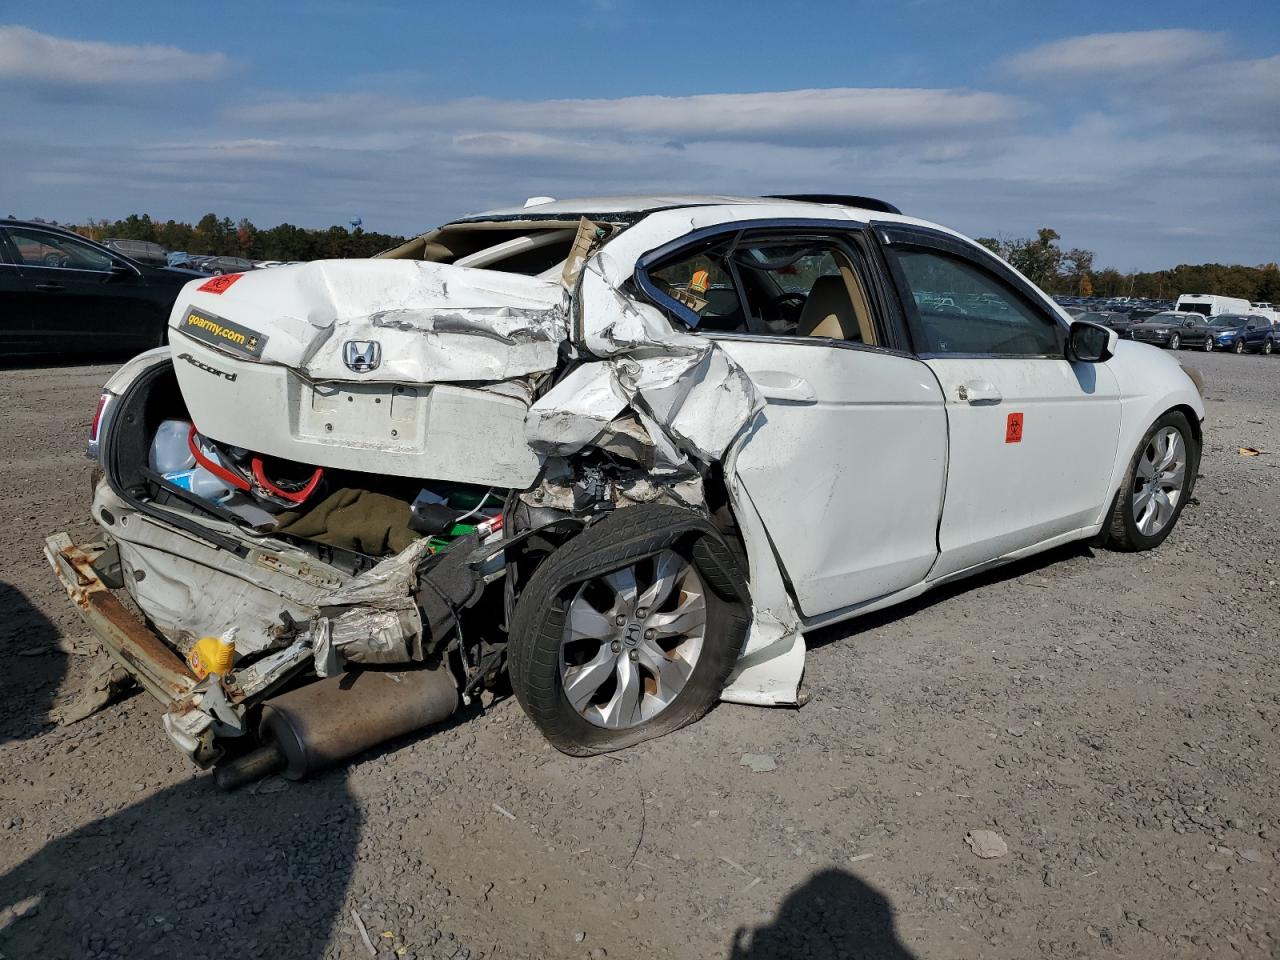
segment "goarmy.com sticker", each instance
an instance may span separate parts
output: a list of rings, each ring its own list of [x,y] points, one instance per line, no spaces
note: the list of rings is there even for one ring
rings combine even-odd
[[[261,356],[269,337],[250,329],[193,307],[188,309],[179,327],[183,333],[207,344],[257,359]]]

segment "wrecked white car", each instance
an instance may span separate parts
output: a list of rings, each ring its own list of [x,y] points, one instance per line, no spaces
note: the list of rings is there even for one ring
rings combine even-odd
[[[975,242],[867,197],[685,198],[538,201],[453,222],[372,260],[318,262],[191,282],[170,317],[170,346],[133,359],[106,384],[90,446],[102,469],[91,509],[103,538],[89,545],[51,536],[46,554],[74,602],[117,660],[166,705],[164,725],[175,745],[229,786],[278,768],[292,777],[444,718],[485,691],[511,691],[554,746],[577,755],[613,750],[681,727],[720,699],[763,705],[798,703],[806,631],[916,596],[932,586],[1072,540],[1101,537],[1124,549],[1151,549],[1168,535],[1194,488],[1204,407],[1191,378],[1165,353],[1069,318],[1027,280]]]

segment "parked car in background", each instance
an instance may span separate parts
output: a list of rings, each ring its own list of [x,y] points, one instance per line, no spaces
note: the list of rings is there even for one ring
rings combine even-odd
[[[1273,326],[1267,318],[1257,315],[1235,314],[1224,314],[1211,319],[1215,332],[1215,342],[1218,347],[1240,354],[1248,352],[1272,353],[1280,337],[1280,328]]]
[[[1131,339],[1167,347],[1174,350],[1184,347],[1194,347],[1209,351],[1214,348],[1217,331],[1211,324],[1211,319],[1203,314],[1171,311],[1165,311],[1146,318],[1130,326],[1127,332]]]
[[[102,241],[103,246],[110,250],[123,255],[137,262],[153,266],[165,267],[169,265],[167,253],[163,247],[153,242],[140,240],[108,238]]]
[[[256,268],[253,261],[243,258],[227,256],[209,257],[202,268],[216,275],[247,272]]]
[[[1126,336],[1132,322],[1130,315],[1126,313],[1117,311],[1093,311],[1076,315],[1076,319],[1101,324],[1114,330],[1122,337]]]
[[[146,265],[68,231],[40,223],[0,219],[0,357],[44,353],[131,353],[166,343],[169,314],[180,289],[196,275],[189,272]]]

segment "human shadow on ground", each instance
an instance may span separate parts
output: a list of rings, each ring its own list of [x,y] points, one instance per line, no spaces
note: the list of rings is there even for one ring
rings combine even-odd
[[[183,782],[49,842],[0,878],[0,955],[11,957],[99,957],[124,958],[224,956],[270,958],[274,960],[317,960],[324,955],[342,911],[357,855],[363,817],[341,771],[269,794],[248,788],[232,794],[217,792],[207,776]]]
[[[812,960],[918,960],[897,937],[892,906],[883,894],[854,875],[839,869],[831,868],[816,873],[784,899],[772,923],[753,929],[739,928],[730,947],[729,960],[789,960],[794,957]]]
[[[56,646],[60,631],[29,600],[23,592],[9,583],[0,581],[0,663],[4,664],[4,694],[0,698],[0,743],[30,739],[36,736],[50,724],[49,712],[68,669],[67,655]]]

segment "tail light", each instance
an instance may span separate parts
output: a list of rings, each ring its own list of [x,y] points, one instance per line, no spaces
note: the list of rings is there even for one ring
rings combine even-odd
[[[105,414],[114,395],[107,391],[103,391],[99,396],[95,412],[90,425],[88,438],[87,451],[88,458],[98,460],[99,452],[100,434],[105,421]]]

